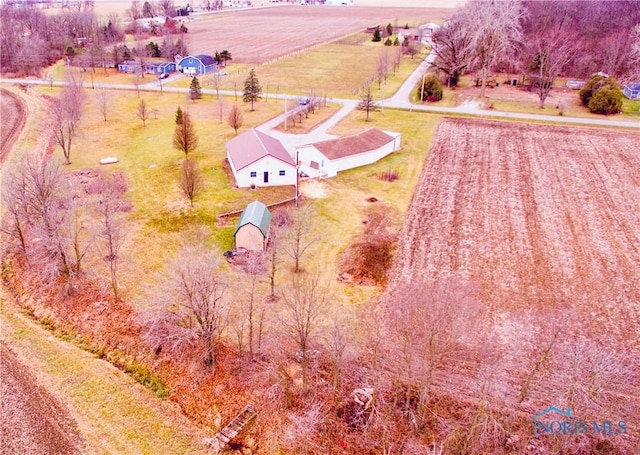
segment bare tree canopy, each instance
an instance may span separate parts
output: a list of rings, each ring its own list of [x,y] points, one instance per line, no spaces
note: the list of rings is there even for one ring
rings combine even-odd
[[[284,313],[281,322],[286,334],[295,344],[299,352],[300,362],[302,367],[303,381],[303,390],[307,391],[308,381],[308,375],[309,351],[319,329],[323,315],[327,310],[329,295],[329,287],[321,281],[318,273],[293,275],[290,283],[283,287],[281,294]]]
[[[115,302],[120,298],[117,275],[120,258],[120,253],[126,237],[127,229],[125,214],[132,210],[132,204],[124,198],[129,187],[125,173],[117,172],[109,174],[100,172],[87,188],[87,192],[95,197],[93,207],[98,219],[97,237],[100,241],[96,244],[101,257],[109,268],[110,280]]]
[[[147,126],[146,125],[146,121],[150,116],[151,112],[147,105],[146,101],[143,99],[141,99],[138,105],[137,109],[136,114],[138,117],[143,123],[143,127]]]
[[[82,80],[69,73],[59,98],[53,102],[51,116],[49,120],[50,128],[57,144],[61,147],[64,157],[64,164],[71,164],[71,151],[73,140],[77,132],[77,129],[82,116],[83,103]]]
[[[496,2],[487,2],[480,0],[470,0],[462,9],[465,26],[471,39],[470,45],[473,50],[473,64],[481,72],[481,97],[485,98],[485,90],[488,76],[500,60],[506,60],[513,56],[522,38],[521,21],[525,13],[519,0],[507,0]]]
[[[176,124],[173,140],[174,148],[184,153],[186,157],[198,147],[199,141],[191,116],[185,111],[181,116],[181,122]]]
[[[228,114],[227,119],[229,126],[233,128],[236,135],[237,135],[238,129],[242,127],[243,123],[243,117],[242,112],[240,108],[237,104],[233,104]]]
[[[165,273],[159,279],[159,292],[153,297],[161,305],[157,309],[149,312],[144,318],[144,335],[151,348],[156,351],[162,349],[177,355],[198,343],[204,354],[203,359],[207,366],[215,368],[217,356],[217,346],[225,318],[225,298],[227,284],[219,268],[219,255],[203,244],[184,246],[174,260],[170,262]]]
[[[205,181],[200,168],[195,160],[191,158],[185,158],[181,166],[179,179],[178,182],[179,187],[183,194],[189,199],[191,206],[193,206],[194,199],[201,194],[205,187]]]

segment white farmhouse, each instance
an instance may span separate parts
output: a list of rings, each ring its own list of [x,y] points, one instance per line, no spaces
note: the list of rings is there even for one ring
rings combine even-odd
[[[371,128],[362,132],[338,138],[297,147],[298,157],[302,174],[314,178],[326,178],[335,177],[338,172],[374,163],[392,153],[400,148],[400,133],[384,131],[375,128]]]
[[[294,160],[279,140],[255,129],[251,129],[228,141],[226,145],[227,157],[238,187],[244,187],[296,185],[296,164]]]

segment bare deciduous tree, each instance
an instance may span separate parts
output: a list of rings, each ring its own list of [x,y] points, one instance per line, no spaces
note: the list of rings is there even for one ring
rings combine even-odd
[[[108,115],[111,105],[111,98],[110,93],[107,89],[103,87],[96,88],[96,96],[97,100],[98,108],[105,122],[107,121]]]
[[[150,116],[151,112],[148,108],[146,101],[143,99],[141,99],[138,105],[137,109],[136,114],[138,117],[143,123],[143,127],[146,127],[146,121]]]
[[[65,85],[61,91],[59,99],[53,102],[52,111],[49,123],[53,135],[56,142],[62,149],[65,161],[64,164],[71,164],[70,160],[72,143],[74,137],[82,115],[83,94],[82,91],[82,80],[74,77],[69,73]]]
[[[178,182],[179,187],[185,196],[189,199],[191,206],[193,206],[193,202],[196,197],[201,194],[205,187],[205,181],[200,168],[195,160],[190,158],[185,158],[181,166],[179,179]]]
[[[397,288],[387,296],[385,320],[386,330],[384,339],[387,347],[387,365],[394,371],[396,383],[402,386],[399,402],[409,422],[417,426],[425,414],[430,396],[435,372],[449,367],[448,374],[453,374],[460,361],[466,357],[465,353],[473,350],[479,341],[482,324],[481,306],[475,294],[475,290],[458,278],[453,277],[436,283],[424,283],[412,282]]]
[[[243,123],[243,117],[242,112],[238,105],[234,104],[231,108],[228,114],[227,119],[228,124],[234,129],[236,136],[238,131],[242,127]]]
[[[199,341],[204,352],[204,364],[215,369],[217,357],[217,346],[221,332],[224,327],[225,315],[224,302],[227,285],[220,272],[218,254],[206,246],[193,244],[182,248],[175,259],[171,262],[159,283],[159,292],[155,299],[160,303],[160,307],[144,315],[144,337],[154,351],[165,350],[174,354],[179,354]]]
[[[519,0],[507,0],[499,2],[486,2],[479,0],[470,0],[463,8],[465,25],[471,37],[471,47],[474,51],[473,59],[481,74],[481,97],[485,98],[485,91],[488,76],[500,59],[505,59],[514,53],[516,45],[521,42],[521,18],[525,15]]]
[[[222,124],[223,120],[223,116],[225,108],[225,103],[224,98],[220,97],[216,102],[217,112],[218,110],[219,123]]]
[[[450,87],[457,85],[459,78],[466,70],[470,62],[473,52],[471,45],[471,36],[462,19],[461,15],[457,14],[442,27],[435,32],[432,37],[433,44],[432,49],[436,56],[433,66],[447,75],[447,86]]]
[[[176,125],[174,133],[173,142],[174,148],[184,153],[186,157],[198,147],[199,141],[191,116],[186,111],[182,115],[181,122]]]
[[[387,48],[383,48],[378,54],[377,64],[376,69],[376,77],[378,84],[378,89],[380,89],[382,82],[387,80],[389,69],[389,51]]]
[[[8,241],[3,243],[4,247],[11,249],[18,250],[25,260],[28,267],[30,264],[27,246],[28,242],[27,238],[28,232],[29,218],[27,194],[25,188],[27,184],[25,172],[21,168],[25,163],[24,159],[14,168],[6,169],[3,178],[3,184],[1,188],[1,201],[3,214],[0,226],[0,230],[8,236]]]
[[[318,272],[309,274],[297,274],[292,276],[292,280],[281,291],[283,313],[281,320],[282,326],[288,338],[294,342],[298,350],[297,356],[299,357],[302,370],[303,392],[307,392],[308,382],[308,374],[310,355],[310,350],[320,326],[323,314],[326,310],[328,304],[329,294],[329,287],[322,283]]]
[[[524,54],[528,56],[527,69],[529,76],[539,98],[539,107],[544,109],[544,103],[550,92],[556,79],[560,74],[565,65],[573,58],[574,48],[571,44],[573,41],[560,34],[550,37],[545,34],[529,38]]]
[[[115,302],[120,298],[117,275],[121,249],[124,243],[126,235],[126,221],[124,214],[128,213],[132,207],[131,203],[125,199],[125,195],[128,190],[128,184],[125,174],[121,172],[117,172],[109,174],[100,172],[88,187],[88,192],[95,197],[94,209],[99,218],[97,236],[102,241],[96,244],[101,257],[108,266],[110,275],[110,280]]]
[[[282,246],[287,255],[294,261],[293,273],[298,273],[303,271],[300,265],[303,256],[313,244],[317,242],[318,238],[315,226],[315,211],[312,205],[306,204],[301,207],[289,210],[289,225],[283,230],[282,237]]]
[[[239,349],[241,354],[245,347],[244,338],[246,329],[246,346],[249,352],[249,358],[252,362],[256,351],[261,349],[262,338],[265,320],[266,307],[260,302],[258,286],[261,278],[265,271],[265,263],[263,254],[255,253],[251,253],[248,257],[246,263],[243,268],[243,275],[240,281],[243,290],[237,293],[242,295],[239,299],[235,327],[235,331],[237,336]]]

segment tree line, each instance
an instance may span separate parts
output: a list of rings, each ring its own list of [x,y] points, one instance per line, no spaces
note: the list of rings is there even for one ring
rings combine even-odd
[[[494,72],[522,74],[535,89],[542,107],[556,77],[560,75],[585,79],[600,71],[623,80],[640,76],[640,3],[633,1],[600,2],[571,0],[547,2],[510,0],[491,2],[472,0],[459,9],[433,36],[433,49],[437,56],[434,65],[444,76],[448,86],[455,86],[463,74],[475,72],[484,96],[488,76]]]

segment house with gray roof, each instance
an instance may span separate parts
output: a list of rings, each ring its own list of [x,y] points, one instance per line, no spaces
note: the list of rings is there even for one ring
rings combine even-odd
[[[234,231],[235,245],[236,249],[243,248],[253,251],[264,251],[268,240],[271,218],[271,214],[266,205],[256,200],[248,205],[242,214]]]
[[[634,100],[640,100],[640,82],[628,82],[623,88],[623,92],[625,96],[629,99]]]
[[[296,165],[295,161],[287,150],[279,140],[255,129],[251,129],[228,141],[226,145],[227,153],[227,158],[238,187],[279,186],[296,184]]]

